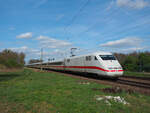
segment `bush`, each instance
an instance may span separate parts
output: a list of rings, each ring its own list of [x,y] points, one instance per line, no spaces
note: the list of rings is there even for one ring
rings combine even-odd
[[[23,67],[25,63],[24,58],[25,58],[25,54],[24,53],[20,53],[14,52],[10,50],[6,50],[8,49],[5,50],[1,52],[0,53],[0,64],[8,68],[19,68]]]
[[[118,59],[122,66],[123,66],[124,70],[129,71],[138,71],[143,72],[141,71],[150,72],[150,52],[142,52],[136,53],[138,52],[132,52],[134,53],[126,54],[120,53],[116,53],[114,54]]]

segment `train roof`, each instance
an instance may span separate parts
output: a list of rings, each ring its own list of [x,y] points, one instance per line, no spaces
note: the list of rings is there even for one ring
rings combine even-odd
[[[99,51],[97,52],[91,53],[77,56],[69,57],[65,58],[67,59],[71,59],[78,58],[86,56],[91,56],[104,55],[112,55],[112,53],[110,52]],[[44,62],[41,64],[47,63],[61,62],[63,62],[64,59],[60,60],[56,60],[48,62]],[[33,65],[40,64],[42,63],[40,62],[39,63],[27,64],[29,65]]]
[[[28,65],[32,65],[41,64],[39,61],[38,63],[26,64]]]
[[[97,52],[91,53],[77,56],[69,57],[67,58],[70,59],[77,58],[87,56],[91,56],[104,55],[112,55],[112,53],[110,52],[99,51]]]
[[[52,61],[47,62],[49,61],[46,62],[42,62],[41,64],[41,62],[29,64],[27,65],[34,65],[43,64],[52,63],[59,62],[63,62],[63,60],[56,60]]]

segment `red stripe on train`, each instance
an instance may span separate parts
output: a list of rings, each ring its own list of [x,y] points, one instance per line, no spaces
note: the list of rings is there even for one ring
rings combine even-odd
[[[87,69],[95,69],[100,70],[106,72],[121,72],[125,70],[106,70],[102,68],[94,66],[49,66],[52,67],[56,67],[60,68],[58,67],[63,68],[74,68]]]

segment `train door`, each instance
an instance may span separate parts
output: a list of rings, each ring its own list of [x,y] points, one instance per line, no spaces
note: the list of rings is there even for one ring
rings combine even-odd
[[[86,57],[84,55],[82,58],[82,65],[83,67],[82,72],[86,72]]]
[[[88,72],[89,73],[93,71],[89,68],[92,66],[92,61],[91,63],[92,59],[92,56],[85,56],[85,64],[84,62],[85,68],[85,72]]]
[[[97,57],[98,56],[93,56],[92,61],[92,66],[97,67],[101,67],[101,64]],[[99,73],[100,70],[96,69],[94,69],[93,68],[92,73]]]
[[[65,72],[66,60],[64,57],[63,64],[63,69]]]
[[[84,56],[80,58],[80,60],[81,72],[86,72],[85,65],[85,57]]]
[[[66,58],[68,59],[65,59],[64,68],[66,71],[69,71],[73,69],[69,68],[71,66],[72,60],[70,58]]]

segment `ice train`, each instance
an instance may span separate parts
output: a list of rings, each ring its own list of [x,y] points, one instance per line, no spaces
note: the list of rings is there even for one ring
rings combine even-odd
[[[28,67],[37,68],[42,68],[40,67],[47,69],[59,70],[68,71],[77,72],[88,73],[97,74],[99,76],[112,77],[116,78],[120,76],[123,76],[123,71],[124,71],[122,67],[116,58],[112,53],[108,52],[98,52],[94,53],[85,55],[77,56],[66,58],[62,60],[57,61],[53,61],[44,63],[37,63],[28,65]]]

